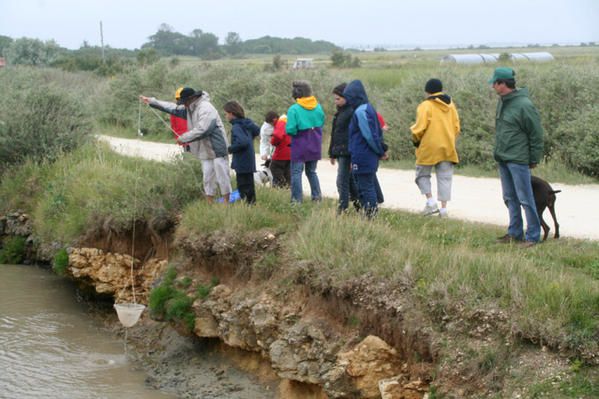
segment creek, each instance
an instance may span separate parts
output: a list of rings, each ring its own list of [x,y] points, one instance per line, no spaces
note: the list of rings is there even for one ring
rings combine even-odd
[[[159,369],[152,365],[142,368],[134,353],[125,354],[124,341],[105,326],[101,317],[95,317],[89,302],[82,299],[72,281],[55,275],[51,271],[31,266],[0,265],[0,399],[43,398],[87,399],[92,398],[162,399],[179,397],[190,398],[269,398],[273,393],[245,373],[238,371],[217,353],[208,347],[196,352],[195,346],[182,338],[175,341],[184,343],[182,347],[178,344],[174,362],[161,359]],[[150,387],[160,387],[163,392]],[[180,350],[187,355],[181,356]]]

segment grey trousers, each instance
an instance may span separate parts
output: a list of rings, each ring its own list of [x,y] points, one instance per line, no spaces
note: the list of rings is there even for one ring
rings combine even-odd
[[[437,199],[440,201],[449,201],[451,198],[451,191],[453,171],[453,163],[448,161],[444,161],[434,165],[416,165],[416,176],[415,181],[422,194],[427,194],[432,193],[431,182],[431,173],[434,166],[437,182]]]

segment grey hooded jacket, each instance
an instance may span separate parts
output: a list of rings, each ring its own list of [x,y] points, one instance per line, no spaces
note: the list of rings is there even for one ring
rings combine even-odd
[[[188,110],[182,105],[150,98],[149,105],[155,108],[174,115],[187,118],[188,127],[188,131],[179,137],[179,141],[185,143],[189,143],[191,152],[201,160],[210,160],[228,156],[227,148],[228,144],[226,133],[223,123],[216,109],[211,103],[208,93],[204,92],[201,96],[191,103]]]

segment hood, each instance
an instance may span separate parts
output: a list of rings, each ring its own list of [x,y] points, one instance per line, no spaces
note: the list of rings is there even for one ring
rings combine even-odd
[[[198,106],[200,102],[205,101],[210,101],[210,97],[208,93],[206,92],[202,92],[202,95],[197,97],[193,100],[189,106],[189,109],[193,110]]]
[[[254,136],[258,135],[260,130],[258,126],[250,119],[246,118],[236,118],[232,120],[231,119],[231,124],[234,125],[239,125]]]
[[[318,106],[318,102],[316,98],[313,96],[308,96],[310,97],[306,97],[298,98],[296,101],[301,107],[308,110],[312,110],[316,108]]]
[[[343,96],[351,107],[356,108],[363,104],[368,103],[368,98],[363,85],[360,80],[354,80],[349,83],[343,92]]]
[[[450,96],[442,92],[436,92],[438,93],[434,93],[428,97],[427,96],[427,100],[431,101],[439,108],[445,112],[449,112],[449,105],[450,105],[452,101]]]

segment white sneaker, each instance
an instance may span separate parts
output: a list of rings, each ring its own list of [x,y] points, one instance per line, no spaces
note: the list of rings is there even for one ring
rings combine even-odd
[[[436,213],[439,212],[439,209],[437,205],[438,204],[430,205],[427,204],[421,213],[421,215],[426,216],[428,216]]]
[[[439,217],[442,218],[448,218],[448,214],[447,210],[440,210],[439,213]]]

